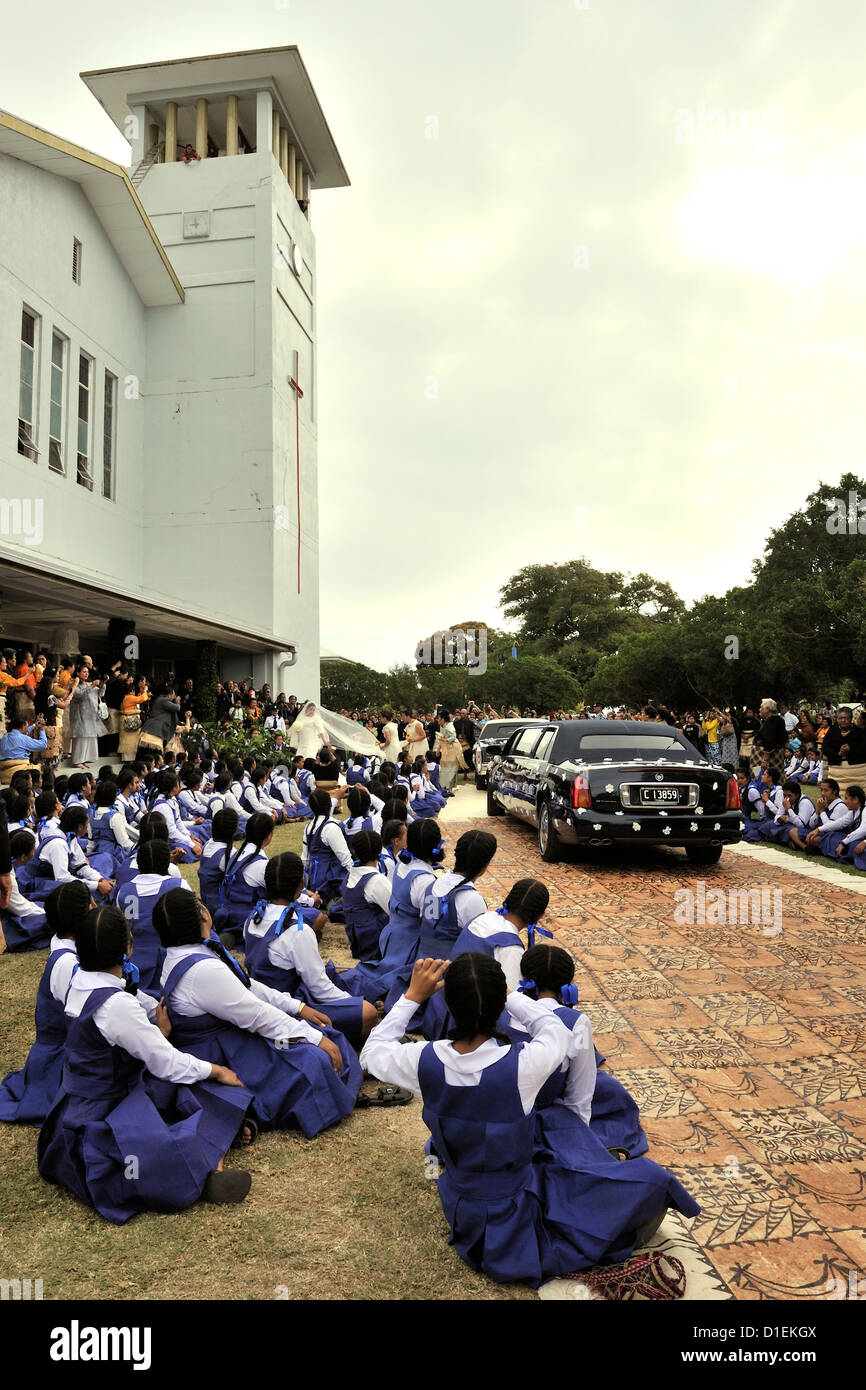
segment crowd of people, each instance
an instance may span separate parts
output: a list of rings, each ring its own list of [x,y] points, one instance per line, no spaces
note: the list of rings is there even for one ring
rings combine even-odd
[[[395,758],[354,754],[338,784],[323,785],[301,750],[285,762],[261,751],[239,758],[143,746],[129,763],[63,773],[33,765],[12,775],[0,823],[0,917],[8,951],[45,950],[47,956],[35,1000],[35,1036],[24,1066],[0,1083],[0,1121],[37,1125],[37,1173],[110,1221],[122,1224],[141,1211],[181,1211],[196,1202],[237,1203],[250,1191],[251,1175],[230,1152],[248,1147],[262,1130],[299,1131],[310,1140],[354,1111],[423,1101],[441,1202],[459,1256],[494,1279],[539,1284],[560,1274],[621,1265],[667,1297],[682,1292],[683,1269],[659,1254],[630,1259],[651,1238],[671,1206],[690,1217],[699,1207],[672,1174],[649,1159],[636,1103],[594,1050],[590,1018],[576,1007],[575,962],[543,929],[550,891],[538,878],[519,877],[501,903],[483,898],[483,877],[498,851],[495,836],[479,829],[459,836],[450,866],[437,819],[446,797],[426,730],[386,717],[378,740]],[[326,922],[342,926],[356,964],[341,971],[324,961],[318,942]],[[273,836],[291,820],[303,824],[302,852],[273,853]],[[319,734],[314,705],[299,712],[308,751]],[[454,723],[440,712],[436,739]]]

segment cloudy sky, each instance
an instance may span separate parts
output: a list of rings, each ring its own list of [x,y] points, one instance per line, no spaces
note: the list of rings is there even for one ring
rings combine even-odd
[[[377,667],[411,658],[416,637],[461,620],[499,621],[498,587],[523,564],[585,556],[598,567],[653,572],[690,600],[746,580],[764,538],[817,484],[865,467],[866,109],[862,78],[866,14],[861,0],[701,0],[441,0],[435,5],[409,0],[241,0],[235,5],[153,0],[137,11],[108,0],[46,0],[5,14],[0,106],[126,163],[126,146],[76,75],[82,70],[202,53],[297,43],[353,183],[313,198],[319,274],[320,478],[323,524],[322,643]]]

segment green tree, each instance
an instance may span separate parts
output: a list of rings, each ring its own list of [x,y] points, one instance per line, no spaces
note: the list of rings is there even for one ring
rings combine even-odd
[[[361,663],[338,661],[322,661],[320,668],[320,680],[321,700],[326,708],[352,710],[375,706],[382,701],[387,677],[381,673]]]

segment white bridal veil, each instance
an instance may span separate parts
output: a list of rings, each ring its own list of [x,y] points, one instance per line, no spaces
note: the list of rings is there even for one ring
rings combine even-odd
[[[311,702],[306,702],[297,718],[287,733],[287,739],[293,747],[298,748],[307,741],[305,735],[324,734],[336,751],[340,749],[369,756],[380,754],[379,746],[375,737],[359,724]]]

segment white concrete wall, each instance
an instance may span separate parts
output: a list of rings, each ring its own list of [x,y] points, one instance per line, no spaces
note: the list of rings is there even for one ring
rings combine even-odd
[[[0,497],[41,502],[45,536],[39,546],[26,545],[23,537],[0,533],[0,552],[33,568],[57,569],[91,583],[134,589],[140,584],[142,565],[141,508],[143,417],[141,402],[124,398],[125,378],[145,378],[144,309],[103,229],[79,186],[15,159],[0,154],[0,446]],[[21,312],[24,305],[39,316],[37,464],[17,452]],[[48,470],[51,335],[55,328],[67,337],[63,455],[65,477]],[[82,349],[94,359],[94,388],[91,394],[91,469],[95,485],[91,493],[76,482],[78,358]],[[101,498],[104,370],[118,377],[116,420],[115,501]],[[72,281],[72,238],[83,242],[82,284]]]

